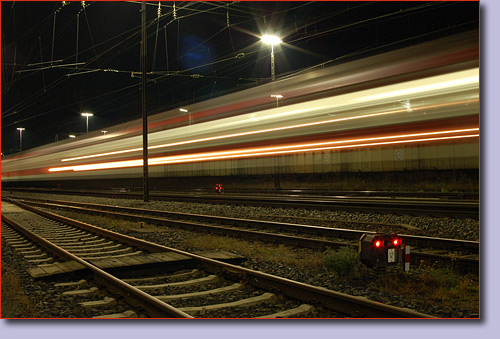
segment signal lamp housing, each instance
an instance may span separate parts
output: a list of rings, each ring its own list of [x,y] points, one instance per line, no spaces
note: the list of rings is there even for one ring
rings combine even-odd
[[[381,268],[396,265],[403,263],[404,259],[403,251],[404,247],[402,239],[400,236],[392,234],[363,234],[359,240],[359,247],[360,259],[365,265],[376,268]]]

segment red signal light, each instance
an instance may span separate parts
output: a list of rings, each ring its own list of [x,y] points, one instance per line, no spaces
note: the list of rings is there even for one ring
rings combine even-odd
[[[399,239],[394,239],[393,242],[394,246],[398,246],[399,244]]]
[[[377,247],[377,248],[381,246],[382,244],[383,243],[379,240],[378,239],[375,243],[375,247]]]

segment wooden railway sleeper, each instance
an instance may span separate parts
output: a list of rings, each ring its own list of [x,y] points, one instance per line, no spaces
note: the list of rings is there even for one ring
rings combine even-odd
[[[216,270],[216,275],[218,276],[227,278],[229,280],[235,281],[239,281],[241,284],[246,285],[248,284],[249,278],[247,274],[243,272],[243,273],[240,271],[234,270],[230,267],[221,267]]]

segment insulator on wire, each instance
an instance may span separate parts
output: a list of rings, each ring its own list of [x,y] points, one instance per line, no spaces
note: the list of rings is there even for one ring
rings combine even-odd
[[[86,6],[85,1],[81,1],[82,7],[85,8]]]
[[[228,28],[230,24],[229,23],[229,8],[227,4],[227,9],[226,22]]]
[[[158,5],[157,14],[159,18],[161,15],[161,4],[159,1]]]
[[[59,13],[62,9],[63,8],[67,5],[69,4],[65,1],[62,1],[61,5],[55,12],[55,13]]]
[[[177,15],[175,2],[174,1],[173,10],[173,18],[176,19],[177,19]]]

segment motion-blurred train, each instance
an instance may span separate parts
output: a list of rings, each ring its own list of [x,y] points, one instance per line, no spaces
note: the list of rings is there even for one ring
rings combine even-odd
[[[296,173],[364,172],[467,169],[479,169],[479,33],[474,31],[320,69],[316,69],[260,86],[196,104],[151,116],[148,121],[149,173],[150,177],[176,177],[285,174]],[[142,120],[136,120],[109,128],[106,134],[96,131],[80,137],[57,142],[2,158],[2,183],[8,183],[123,178],[140,178],[142,174]]]

